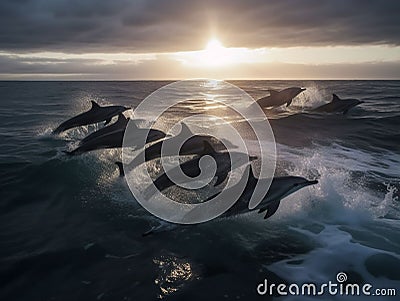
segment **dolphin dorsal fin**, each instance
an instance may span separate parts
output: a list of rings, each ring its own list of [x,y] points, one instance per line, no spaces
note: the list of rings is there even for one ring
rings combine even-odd
[[[179,135],[183,135],[185,137],[189,137],[193,136],[193,134],[189,127],[183,122],[181,124],[181,130],[179,134]]]
[[[92,106],[91,109],[96,109],[101,107],[96,103],[96,102],[92,100],[91,103]]]
[[[210,141],[204,140],[203,143],[203,154],[211,154],[216,153],[215,149],[213,147],[209,142]]]
[[[332,94],[332,102],[337,101],[341,100],[340,99],[336,94]]]
[[[268,90],[267,90],[270,94],[272,96],[277,95],[279,92],[276,90],[270,89]]]

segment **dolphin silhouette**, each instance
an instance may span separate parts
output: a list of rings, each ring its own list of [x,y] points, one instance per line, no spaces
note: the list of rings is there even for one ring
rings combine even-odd
[[[287,88],[280,91],[273,90],[269,90],[267,91],[271,94],[270,95],[259,99],[256,101],[262,108],[274,107],[278,107],[286,103],[286,107],[290,105],[294,97],[295,97],[302,92],[306,90],[305,88],[293,87],[289,87],[291,88]]]
[[[232,207],[217,218],[224,218],[241,215],[253,211],[258,211],[258,213],[262,213],[266,212],[264,219],[268,218],[275,214],[280,205],[280,201],[286,197],[305,187],[317,184],[318,180],[312,180],[310,181],[302,177],[294,176],[274,177],[272,181],[269,189],[261,202],[254,208],[250,210],[248,206],[254,190],[258,182],[263,180],[255,177],[251,165],[247,165],[248,177],[243,177],[236,185],[242,185],[246,183],[244,190]],[[180,225],[162,221],[160,225],[152,227],[151,229],[142,234],[142,236],[146,236],[157,233],[175,229],[184,226],[188,227],[190,225]],[[216,197],[219,193],[216,193],[202,202],[204,203]],[[229,190],[235,190],[233,186],[226,191],[229,195]],[[232,197],[236,197],[233,193]],[[192,213],[189,211],[188,215]]]
[[[129,118],[127,118],[121,113],[118,118],[116,122],[93,133],[86,137],[82,140],[77,148],[70,152],[66,152],[67,154],[72,155],[76,155],[80,154],[94,150],[103,149],[114,148],[118,148],[122,147],[125,131],[129,121]],[[163,138],[166,136],[164,132],[158,130],[150,129],[145,143],[149,143]],[[136,127],[136,131],[147,131],[147,129],[140,129]]]
[[[109,123],[114,116],[118,115],[123,112],[130,109],[130,108],[122,106],[105,106],[103,107],[98,105],[95,101],[91,101],[92,106],[90,110],[80,114],[60,124],[53,132],[54,134],[58,134],[69,129],[81,126],[97,123],[105,120],[105,126]]]
[[[332,100],[328,103],[320,106],[312,110],[313,112],[328,113],[340,113],[347,114],[350,109],[364,102],[357,99],[341,99],[335,94],[333,94]]]
[[[292,176],[274,177],[267,193],[259,204],[254,208],[250,210],[248,206],[252,195],[257,183],[264,180],[255,178],[251,165],[245,167],[249,169],[248,178],[242,178],[237,185],[243,185],[242,181],[246,181],[246,185],[242,193],[234,205],[219,217],[226,217],[233,216],[257,210],[259,214],[267,211],[264,217],[266,219],[272,216],[277,210],[282,199],[295,192],[307,186],[313,185],[318,183],[317,179],[310,181],[302,177],[296,176]],[[217,193],[205,200],[205,202],[210,200],[219,194]],[[227,192],[229,195],[229,189],[234,190],[234,188],[228,188]]]
[[[230,171],[258,158],[254,156],[249,156],[245,153],[233,152],[217,152],[208,141],[203,141],[204,148],[202,154],[211,156],[217,164],[216,171],[214,177],[216,181],[213,186],[217,186],[225,181]],[[172,174],[176,173],[180,168],[186,176],[194,178],[200,175],[201,171],[199,163],[202,157],[200,156],[183,163],[169,171]],[[152,182],[160,193],[168,188],[176,185],[168,176],[165,172]],[[154,192],[151,185],[145,191],[145,195],[153,194]],[[233,165],[231,165],[231,155],[233,159]]]
[[[187,125],[185,123],[181,123],[181,129],[180,133],[176,136],[163,140],[153,144],[145,149],[132,160],[128,165],[135,167],[139,165],[143,158],[143,152],[145,157],[145,162],[161,157],[161,151],[164,143],[171,143],[175,145],[182,145],[179,151],[179,155],[198,155],[203,153],[204,147],[204,141],[206,141],[212,145],[212,136],[202,135],[194,135]],[[164,148],[163,156],[173,156],[177,154],[174,152],[169,152],[168,148]],[[237,147],[226,141],[229,147],[233,148]]]

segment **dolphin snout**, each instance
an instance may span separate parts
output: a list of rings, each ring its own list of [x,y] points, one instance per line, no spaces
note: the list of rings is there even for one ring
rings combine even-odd
[[[299,90],[304,91],[306,90],[306,88],[302,88]]]
[[[312,181],[308,181],[307,184],[308,185],[314,185],[318,183],[318,180],[310,180]]]

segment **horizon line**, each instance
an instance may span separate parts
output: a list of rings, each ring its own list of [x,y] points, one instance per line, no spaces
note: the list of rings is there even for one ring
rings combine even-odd
[[[121,82],[160,81],[174,81],[195,80],[210,80],[233,81],[290,81],[353,81],[400,81],[400,78],[236,78],[226,79],[204,78],[187,78],[185,79],[108,79],[45,79],[0,79],[0,82],[90,82]]]

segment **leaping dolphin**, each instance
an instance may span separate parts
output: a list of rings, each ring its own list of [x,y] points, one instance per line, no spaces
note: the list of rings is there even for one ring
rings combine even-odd
[[[258,158],[257,157],[248,155],[244,153],[234,152],[218,152],[212,147],[208,141],[203,141],[204,146],[203,155],[208,155],[212,157],[217,164],[216,171],[214,177],[216,181],[213,186],[217,186],[225,181],[230,171]],[[201,173],[200,165],[199,164],[202,157],[200,156],[185,162],[174,168],[169,171],[172,174],[176,173],[180,168],[185,175],[192,178],[199,176]],[[152,182],[157,189],[161,192],[172,186],[176,185],[168,176],[165,172]],[[146,190],[144,194],[147,195],[152,195],[154,192],[151,185]],[[231,165],[231,155],[233,159],[233,165]]]
[[[57,127],[52,133],[58,134],[69,129],[76,127],[97,123],[104,121],[106,126],[114,116],[118,115],[123,112],[130,109],[130,108],[122,106],[105,106],[103,107],[98,105],[95,101],[91,101],[92,106],[90,110],[80,114],[64,122]]]
[[[328,103],[320,106],[312,110],[313,112],[330,113],[340,113],[347,114],[350,109],[364,102],[357,99],[341,99],[335,94],[333,94],[332,100]]]
[[[348,111],[352,108],[362,103],[364,103],[364,101],[353,98],[341,99],[336,94],[332,94],[332,98],[331,102],[328,103],[318,107],[318,108],[313,109],[313,112],[326,113],[343,113],[343,115],[347,114]]]
[[[303,188],[308,186],[317,184],[318,180],[312,180],[310,181],[302,177],[294,176],[274,177],[272,181],[269,189],[261,202],[254,208],[250,210],[248,206],[254,190],[258,182],[263,180],[255,177],[251,165],[246,166],[248,170],[248,177],[243,177],[236,185],[246,185],[242,193],[232,207],[217,218],[223,218],[235,216],[257,210],[259,214],[266,211],[264,218],[265,220],[275,214],[280,204],[280,201],[286,197]],[[161,222],[159,226],[153,227],[141,235],[144,236],[175,229],[179,226],[176,224],[165,222]],[[219,193],[216,193],[202,202],[204,203],[216,197]],[[226,191],[229,195],[229,190],[235,191],[235,187],[231,187]],[[235,196],[232,192],[232,196],[235,197]],[[192,213],[189,211],[188,215]]]
[[[259,214],[267,211],[264,217],[266,219],[272,216],[277,210],[282,199],[295,192],[307,186],[313,185],[318,183],[317,179],[310,181],[302,177],[292,176],[274,177],[267,193],[259,204],[254,208],[250,210],[248,206],[254,190],[258,182],[263,180],[255,177],[251,166],[250,164],[247,168],[249,169],[248,178],[243,178],[237,185],[242,184],[241,181],[247,181],[245,188],[235,204],[220,216],[225,217],[233,216],[257,210]],[[210,200],[219,194],[218,193],[203,201],[205,202]],[[233,187],[227,189],[233,190]]]
[[[127,118],[121,113],[118,118],[116,122],[93,133],[83,139],[77,148],[70,152],[65,152],[70,155],[75,155],[80,154],[94,150],[103,149],[114,148],[118,148],[122,147],[123,139],[127,125],[129,121],[129,118]],[[154,129],[150,129],[145,143],[149,143],[163,138],[166,136],[164,132]],[[140,129],[136,127],[138,131],[147,131],[147,129]]]
[[[280,91],[273,90],[269,90],[267,91],[271,94],[270,95],[259,99],[256,101],[262,108],[274,107],[278,107],[286,103],[286,107],[290,105],[292,101],[297,95],[306,90],[305,88],[295,87],[289,87],[291,88],[287,88]]]
[[[187,125],[185,123],[181,123],[181,129],[180,133],[176,136],[172,137],[168,139],[157,142],[148,147],[141,153],[136,156],[128,165],[135,167],[139,165],[143,158],[143,152],[144,154],[145,162],[161,157],[161,151],[164,143],[171,143],[179,145],[184,142],[181,147],[179,151],[179,155],[197,155],[203,153],[204,145],[205,140],[212,145],[212,136],[200,135],[194,135]],[[168,153],[169,149],[165,148],[162,156],[173,156],[177,153]],[[229,143],[229,147],[233,148],[237,147]]]

